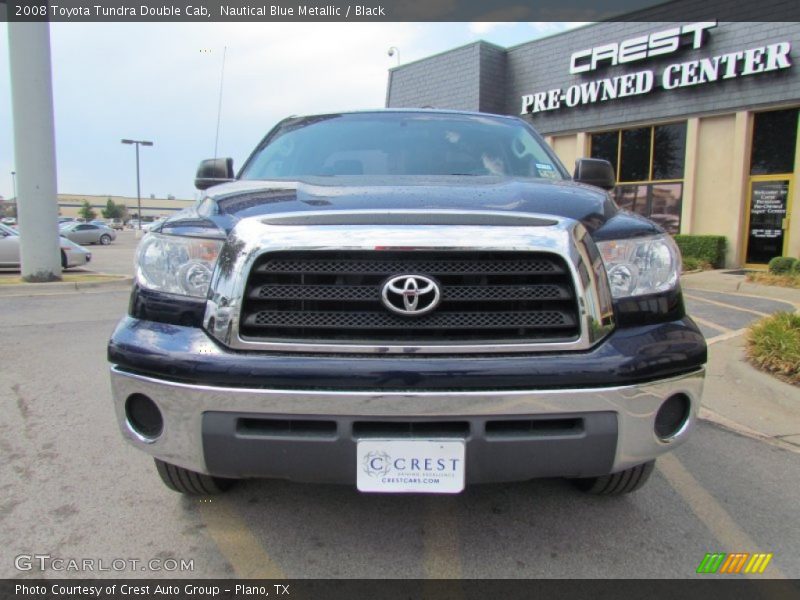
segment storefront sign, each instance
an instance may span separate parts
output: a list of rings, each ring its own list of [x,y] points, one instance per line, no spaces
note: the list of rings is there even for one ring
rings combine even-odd
[[[647,35],[631,38],[620,43],[611,43],[575,52],[571,55],[570,73],[574,74],[593,71],[607,63],[611,65],[623,64],[676,52],[683,46],[690,44],[693,49],[701,48],[705,41],[705,31],[717,26],[717,21],[688,24],[681,27],[674,27]]]
[[[792,67],[790,42],[785,41],[701,59],[671,64],[658,73],[651,69],[579,83],[565,88],[557,88],[533,94],[523,95],[521,99],[521,114],[531,114],[587,105],[651,93],[655,89],[671,90],[786,69]],[[592,72],[602,66],[625,64],[675,52],[684,44],[698,49],[705,41],[704,33],[717,25],[712,22],[686,25],[623,41],[578,51],[571,56],[570,73]]]

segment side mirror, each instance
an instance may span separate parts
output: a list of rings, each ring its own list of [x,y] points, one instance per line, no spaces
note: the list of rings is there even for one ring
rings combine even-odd
[[[218,158],[214,159],[203,160],[200,164],[198,168],[195,180],[195,187],[200,190],[204,190],[212,186],[231,181],[234,179],[233,162],[233,158]]]
[[[600,159],[585,158],[581,158],[576,160],[574,173],[573,177],[574,181],[602,188],[608,190],[612,190],[616,184],[614,169],[608,161]]]

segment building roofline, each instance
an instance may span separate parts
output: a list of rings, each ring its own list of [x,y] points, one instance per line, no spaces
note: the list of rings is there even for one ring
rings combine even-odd
[[[392,67],[388,68],[390,73],[404,68],[411,65],[454,52],[465,49],[472,46],[486,45],[502,51],[506,52],[507,48],[482,39],[480,39],[475,41],[466,43],[459,46],[420,58],[413,61]]]

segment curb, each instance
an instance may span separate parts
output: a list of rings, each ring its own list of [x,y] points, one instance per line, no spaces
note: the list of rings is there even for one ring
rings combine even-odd
[[[117,289],[121,290],[128,289],[132,286],[133,277],[127,276],[120,278],[107,281],[73,282],[24,283],[18,284],[0,285],[0,297],[7,296],[29,296],[77,292],[96,289],[111,290]]]
[[[768,435],[741,424],[705,407],[701,406],[698,417],[701,420],[712,423],[724,429],[740,435],[766,443],[795,453],[800,454],[800,446],[794,444],[773,436]]]
[[[702,276],[703,271],[698,273],[684,274],[681,278],[681,285],[684,290],[690,290],[694,289],[708,291],[756,296],[791,303],[800,309],[800,290],[775,286],[769,286],[747,282],[742,276],[710,275]]]

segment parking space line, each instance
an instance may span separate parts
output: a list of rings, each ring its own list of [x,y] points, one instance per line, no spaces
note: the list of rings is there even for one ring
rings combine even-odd
[[[753,554],[761,552],[754,541],[738,524],[735,520],[682,464],[674,454],[666,454],[657,461],[658,468],[670,485],[684,500],[693,512],[713,535],[724,546],[719,551],[734,552],[746,552]],[[787,578],[777,566],[772,563],[769,573],[769,578]]]
[[[274,562],[261,544],[252,533],[250,528],[233,509],[228,501],[214,499],[207,502],[200,502],[200,514],[207,527],[207,531],[214,541],[220,552],[232,567],[239,578],[250,579],[283,579],[287,576]]]
[[[462,577],[461,563],[459,549],[459,525],[455,509],[455,499],[437,496],[428,498],[423,517],[423,569],[426,578],[458,579]]]
[[[740,336],[744,334],[748,331],[746,328],[741,328],[743,329],[730,330],[726,333],[709,338],[706,339],[707,345],[710,345],[721,342]],[[692,317],[693,319],[697,320],[696,318]]]
[[[690,315],[692,319],[697,323],[705,326],[711,328],[715,329],[724,333],[728,333],[734,331],[731,329],[723,326],[696,316]]]
[[[684,292],[684,297],[694,300],[730,309],[753,314],[757,316],[764,317],[770,316],[770,314],[755,310],[721,302],[685,293]]]

